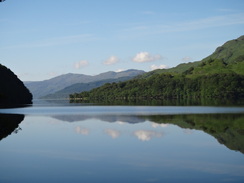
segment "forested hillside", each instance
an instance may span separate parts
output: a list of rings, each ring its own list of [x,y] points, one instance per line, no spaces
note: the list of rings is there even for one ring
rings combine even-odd
[[[20,81],[17,77],[11,70],[0,64],[0,108],[3,107],[8,107],[14,105],[31,104],[32,102],[32,95],[29,91],[24,85],[22,81]]]
[[[89,92],[78,93],[70,95],[71,100],[78,98],[85,100],[86,99],[101,100],[124,99],[147,99],[152,98],[156,99],[177,98],[236,98],[234,99],[244,98],[244,35],[239,38],[231,41],[229,41],[222,46],[217,48],[215,52],[201,61],[187,64],[182,64],[174,68],[168,70],[166,69],[159,70],[147,73],[135,79],[125,82],[106,84]]]

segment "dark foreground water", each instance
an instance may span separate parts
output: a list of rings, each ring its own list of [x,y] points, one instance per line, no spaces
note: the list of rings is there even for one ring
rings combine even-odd
[[[110,182],[114,183],[173,182],[239,182],[244,183],[244,107],[179,107],[156,106],[158,107],[142,106],[36,106],[27,108],[9,109],[0,109],[0,183],[54,182],[77,183]]]

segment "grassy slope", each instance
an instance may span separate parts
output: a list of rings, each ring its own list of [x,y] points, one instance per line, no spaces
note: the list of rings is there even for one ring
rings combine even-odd
[[[167,69],[160,69],[146,73],[139,77],[140,78],[147,78],[155,74],[168,73],[174,75],[181,74],[188,71],[190,68],[192,72],[188,72],[189,77],[196,77],[200,75],[206,75],[220,73],[233,73],[233,72],[244,76],[244,36],[242,36],[237,39],[232,40],[227,42],[223,45],[217,48],[214,52],[214,53],[200,61],[185,63],[180,64],[177,66],[173,68]]]
[[[243,61],[244,57],[244,36],[242,36],[237,39],[231,40],[227,42],[223,45],[217,48],[214,53],[202,60],[202,61],[206,61],[210,59],[219,59],[224,61],[225,63],[230,64],[236,62],[238,62]]]

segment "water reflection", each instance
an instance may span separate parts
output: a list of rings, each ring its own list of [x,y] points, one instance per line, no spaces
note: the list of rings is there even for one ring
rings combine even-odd
[[[140,123],[145,122],[145,119],[141,118],[140,116],[126,115],[113,115],[109,114],[111,115],[57,115],[51,116],[54,118],[62,121],[69,122],[73,122],[84,121],[90,119],[98,119],[102,121],[111,122],[116,122],[120,121],[128,123]]]
[[[78,105],[85,104],[90,104],[92,103],[98,105],[115,105],[140,106],[190,106],[239,106],[243,106],[244,102],[244,100],[242,99],[237,99],[239,100],[233,99],[222,99],[224,98],[218,99],[202,98],[189,98],[183,99],[180,98],[176,99],[166,99],[162,100],[152,99],[130,99],[120,100],[122,99],[116,100],[108,100],[98,101],[96,100],[92,101],[72,100],[69,102],[72,104],[80,104]],[[50,103],[53,102],[53,103],[57,103],[57,101],[50,101]]]
[[[7,134],[15,132],[22,127],[23,131],[0,142],[0,182],[106,182],[183,182],[222,182],[228,180],[243,182],[244,161],[243,152],[244,132],[244,114],[183,114],[179,115],[119,114],[87,113],[64,115],[60,111],[59,115],[26,115],[24,120],[24,115],[10,115],[0,114],[1,124],[9,125],[11,121],[15,121]],[[2,132],[7,130],[1,130],[1,136],[4,136]],[[220,142],[226,146],[219,145]],[[228,150],[225,146],[232,150]]]
[[[0,141],[5,138],[9,135],[13,133],[18,133],[19,129],[20,131],[21,129],[19,126],[19,125],[24,119],[24,115],[10,114],[0,114]]]
[[[178,126],[185,130],[186,133],[190,133],[189,129],[200,130],[216,138],[220,144],[223,144],[230,149],[238,151],[244,153],[244,114],[193,114],[191,115],[150,115],[146,116],[142,115],[55,115],[51,117],[64,122],[79,122],[84,121],[90,119],[95,119],[112,123],[116,122],[122,124],[124,123],[129,124],[144,123],[142,122],[148,121],[152,122],[152,126],[155,127],[160,126],[165,127],[169,124],[173,124]],[[19,125],[24,119],[24,115],[10,114],[0,114],[0,140],[1,140],[14,132],[16,133],[20,130]],[[152,138],[158,137],[162,137],[163,133],[155,131],[141,130],[136,130],[133,135],[142,141],[148,141]],[[118,138],[122,134],[119,130],[109,128],[103,131],[108,135],[114,139]],[[89,135],[91,131],[90,129],[83,127],[77,126],[75,130],[77,134]]]
[[[102,121],[111,122],[129,123],[130,124],[142,123],[148,120],[152,122],[153,126],[163,126],[165,127],[169,124],[173,124],[178,126],[184,129],[186,133],[190,133],[189,129],[200,130],[216,138],[220,144],[223,144],[230,149],[238,151],[244,153],[244,114],[193,114],[191,115],[150,115],[146,116],[138,115],[134,116],[130,115],[71,115],[64,115],[52,116],[52,117],[63,121],[70,122],[74,122],[83,121],[89,119],[98,119]],[[157,132],[139,130],[133,133],[139,139],[143,141],[147,141],[154,137],[160,137],[164,134]],[[108,129],[104,132],[114,138],[120,137],[120,132],[117,130]],[[89,129],[77,127],[76,132],[87,135],[89,134]]]
[[[183,115],[161,116],[149,116],[146,118],[157,123],[163,124],[167,123],[174,124],[182,128],[186,129],[190,129],[201,130],[208,134],[209,134],[216,138],[220,144],[224,144],[227,147],[232,150],[236,150],[244,153],[244,118],[243,114],[200,114],[196,115]]]

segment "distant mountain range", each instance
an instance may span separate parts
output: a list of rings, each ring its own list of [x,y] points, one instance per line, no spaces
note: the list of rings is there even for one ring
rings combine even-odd
[[[94,76],[81,74],[74,74],[70,73],[58,76],[48,80],[40,81],[28,81],[24,82],[25,86],[29,89],[33,96],[33,98],[67,98],[70,93],[74,93],[79,92],[86,91],[96,87],[98,87],[104,84],[105,83],[112,82],[116,82],[123,81],[131,79],[136,76],[143,74],[145,72],[141,70],[137,70],[132,69],[120,72],[115,72],[111,71],[99,74]]]
[[[125,96],[134,97],[138,95],[145,97],[155,97],[157,98],[186,96],[191,97],[203,96],[220,97],[219,93],[225,88],[227,89],[224,85],[228,85],[228,90],[240,96],[242,92],[241,88],[242,78],[244,74],[244,35],[238,38],[227,42],[223,45],[217,48],[214,53],[200,61],[179,64],[178,66],[168,69],[160,69],[149,72],[145,72],[140,70],[129,70],[121,72],[107,72],[94,76],[79,74],[66,74],[45,81],[29,82],[23,82],[31,92],[35,98],[57,99],[58,98],[68,98],[69,94],[80,93],[84,91],[89,91],[95,88],[98,88],[106,83],[117,83],[120,81],[126,81],[134,78],[133,82],[126,82],[122,83],[118,86],[115,84],[108,88],[104,87],[94,91],[92,94],[95,98],[95,92],[100,98],[102,92],[106,96],[114,95],[111,98],[121,95],[122,99]],[[120,88],[115,94],[113,87]],[[226,93],[221,95],[229,96],[231,93]],[[175,88],[176,83],[178,83],[179,87]],[[218,87],[213,90],[212,86]],[[227,83],[220,83],[220,81],[224,81]],[[236,82],[231,82],[234,78]],[[166,86],[163,84],[169,82]],[[223,76],[226,80],[222,80]],[[168,82],[167,78],[171,78]],[[203,84],[200,87],[199,83]]]

